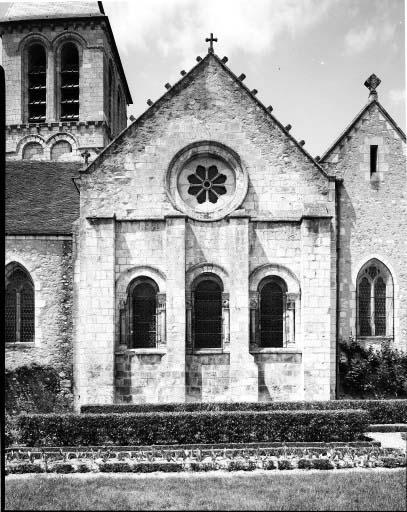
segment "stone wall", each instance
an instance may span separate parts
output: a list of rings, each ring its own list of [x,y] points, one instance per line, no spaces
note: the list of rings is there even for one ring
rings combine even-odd
[[[29,272],[34,283],[35,295],[35,343],[6,344],[5,351],[5,366],[10,369],[33,363],[52,366],[60,373],[61,384],[70,390],[72,383],[73,362],[72,355],[72,280],[73,276],[72,267],[72,240],[70,236],[18,236],[6,236],[6,264],[13,262],[19,263]]]
[[[7,127],[6,148],[7,155],[13,158],[21,158],[18,142],[24,137],[36,135],[46,142],[52,136],[59,133],[72,133],[79,148],[102,149],[127,125],[126,104],[123,83],[109,37],[104,26],[104,22],[87,20],[76,22],[67,26],[66,21],[53,20],[48,23],[41,23],[41,31],[35,23],[26,21],[18,25],[11,25],[7,31],[2,30],[2,64],[5,70],[7,102],[6,123]],[[79,83],[79,122],[63,123],[59,121],[59,93],[57,76],[60,68],[60,52],[62,44],[67,41],[74,41],[79,49],[80,68]],[[46,49],[47,65],[46,119],[44,123],[28,125],[28,116],[26,62],[26,50],[31,42],[42,43]],[[110,62],[113,70],[113,81],[111,94],[113,111],[110,120],[108,115],[107,84],[105,80]],[[120,88],[122,96],[122,107],[117,109],[117,95]]]
[[[362,266],[372,258],[377,258],[388,267],[392,275],[394,284],[394,342],[397,347],[407,350],[407,269],[406,265],[407,241],[406,146],[399,134],[384,116],[376,104],[372,104],[352,129],[347,138],[329,156],[328,161],[343,179],[343,184],[339,186],[340,248],[339,274],[340,290],[339,317],[340,315],[339,337],[344,340],[356,335],[356,281],[358,273]],[[370,144],[378,144],[378,180],[372,180],[370,176]]]
[[[103,333],[103,358],[98,360],[102,342],[93,345],[102,334],[92,326],[104,321],[95,303],[87,299],[80,308],[79,315],[78,355],[84,387],[90,386],[89,365],[99,363],[97,375],[92,375],[93,391],[89,390],[77,400],[95,403],[111,399],[101,391],[106,383],[116,381],[116,400],[132,402],[202,400],[266,400],[281,397],[313,399],[333,397],[335,374],[334,316],[335,306],[334,252],[335,222],[333,183],[301,150],[282,129],[211,56],[193,71],[179,87],[174,87],[158,106],[154,106],[115,141],[96,162],[81,174],[81,280],[79,296],[89,296],[90,283],[109,305],[113,302],[95,269],[101,264],[95,227],[109,221],[115,226],[114,249],[109,245],[115,256],[115,377],[112,371],[113,343],[109,354],[106,332]],[[204,140],[216,141],[235,152],[248,182],[247,194],[240,205],[223,219],[206,222],[189,218],[173,206],[166,174],[175,155],[188,145]],[[282,354],[272,349],[249,353],[251,278],[259,269],[270,275],[281,275],[296,300],[296,340],[290,350]],[[144,275],[155,280],[161,293],[166,293],[166,344],[156,349],[128,349],[120,345],[118,338],[120,302],[126,299],[126,289],[131,279]],[[212,272],[221,279],[227,303],[228,332],[221,350],[196,351],[189,346],[188,308],[194,279],[202,272]],[[93,339],[91,349],[82,347],[89,339]],[[104,383],[95,389],[95,381]]]

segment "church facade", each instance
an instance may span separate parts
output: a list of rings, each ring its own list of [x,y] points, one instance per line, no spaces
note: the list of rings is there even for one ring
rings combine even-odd
[[[194,401],[326,400],[336,397],[338,342],[353,337],[366,345],[390,344],[407,351],[407,184],[405,135],[378,100],[376,89],[381,81],[373,74],[365,83],[370,92],[368,102],[321,158],[313,158],[289,131],[256,96],[213,50],[211,35],[208,54],[174,85],[166,84],[167,92],[126,128],[126,105],[132,100],[108,20],[100,4],[82,3],[75,14],[59,5],[53,12],[26,15],[16,3],[1,24],[7,93],[6,302],[6,365],[17,365],[37,361],[56,366],[77,407],[83,404]]]

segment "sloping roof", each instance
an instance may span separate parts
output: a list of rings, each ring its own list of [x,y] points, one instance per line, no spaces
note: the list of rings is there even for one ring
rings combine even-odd
[[[40,1],[27,2],[14,2],[11,4],[6,12],[4,19],[5,21],[29,19],[42,18],[52,18],[71,17],[91,15],[102,15],[98,2],[89,2],[67,1],[63,2],[59,1]]]
[[[370,102],[366,104],[363,108],[352,121],[323,155],[321,158],[322,163],[342,141],[347,135],[354,126],[373,105],[377,106],[382,114],[393,127],[400,136],[405,143],[406,139],[406,136],[403,131],[380,103],[378,100],[375,99]]]
[[[152,103],[148,109],[135,120],[132,124],[127,127],[107,146],[103,150],[89,166],[81,172],[90,172],[104,157],[108,152],[110,147],[114,147],[123,134],[149,116],[158,105],[166,101],[174,92],[182,89],[184,83],[188,83],[193,73],[206,63],[208,59],[213,58],[239,86],[243,88],[246,92],[253,100],[266,114],[272,118],[275,123],[283,132],[301,151],[319,170],[324,176],[329,177],[324,169],[304,148],[272,114],[267,108],[256,96],[231,70],[215,53],[209,53],[201,60],[187,73],[161,96],[156,102]]]
[[[71,178],[78,176],[81,163],[44,162],[32,161],[6,161],[5,191],[5,234],[72,234],[72,224],[79,216],[79,194]]]

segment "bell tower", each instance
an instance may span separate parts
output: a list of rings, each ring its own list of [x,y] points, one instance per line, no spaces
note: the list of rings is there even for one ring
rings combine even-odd
[[[3,45],[3,63],[6,79],[6,151],[7,159],[17,160],[22,159],[31,160],[78,161],[83,160],[82,154],[90,161],[127,126],[127,107],[132,101],[128,86],[108,17],[104,13],[102,2],[49,2],[14,2],[9,8],[4,18],[0,20],[0,33]]]

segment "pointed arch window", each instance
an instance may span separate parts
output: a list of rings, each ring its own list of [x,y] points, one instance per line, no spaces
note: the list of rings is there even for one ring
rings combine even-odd
[[[5,341],[9,343],[28,342],[34,342],[34,324],[35,320],[34,297],[34,286],[31,278],[28,272],[22,267],[16,263],[11,263],[6,268],[6,283],[5,306]]]
[[[379,261],[375,259],[367,263],[359,272],[357,282],[357,330],[358,336],[364,337],[377,336],[392,336],[393,330],[393,282],[391,274],[387,267]]]
[[[37,43],[31,45],[28,49],[28,123],[36,123],[45,122],[46,118],[46,74],[47,70],[46,61],[46,53],[44,45]]]
[[[61,88],[60,99],[61,104],[60,111],[60,119],[66,121],[75,121],[79,120],[79,54],[77,46],[72,42],[67,42],[62,46],[61,55],[60,88]]]

